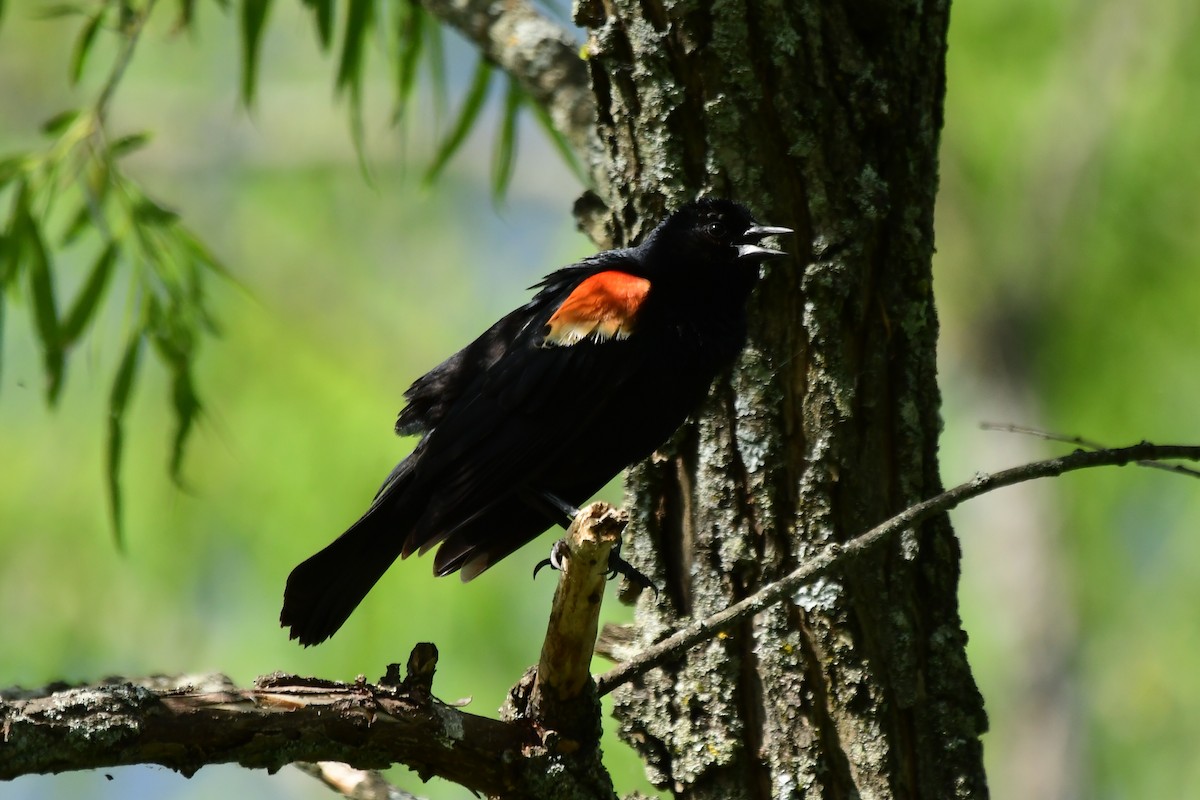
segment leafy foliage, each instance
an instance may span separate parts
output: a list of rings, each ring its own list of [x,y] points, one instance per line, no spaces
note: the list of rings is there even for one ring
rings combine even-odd
[[[441,24],[416,0],[402,0],[381,4],[368,0],[349,0],[341,4],[328,0],[301,0],[310,13],[320,48],[329,53],[335,46],[339,7],[344,13],[334,87],[337,94],[348,99],[351,135],[361,159],[365,143],[362,100],[369,42],[377,32],[393,74],[394,123],[403,123],[409,116],[422,63],[426,65],[440,117],[446,94],[444,45]],[[517,121],[522,110],[529,109],[569,166],[582,179],[583,174],[564,137],[554,127],[544,109],[537,105],[515,80],[509,77],[494,147],[492,190],[497,202],[506,194],[515,165]],[[441,141],[424,177],[429,183],[436,179],[457,153],[478,122],[498,70],[492,62],[480,56],[454,123]],[[259,54],[271,0],[242,0],[240,17],[243,67],[241,92],[244,104],[251,105],[254,99]],[[561,13],[556,5],[546,5]]]
[[[128,341],[110,393],[107,467],[110,503],[118,543],[121,531],[120,468],[125,414],[137,374],[138,353],[149,342],[171,377],[175,427],[169,464],[173,480],[181,481],[184,449],[201,407],[193,382],[193,368],[201,340],[217,330],[205,303],[205,276],[226,271],[182,224],[176,214],[155,201],[122,174],[118,159],[148,142],[145,134],[108,139],[99,108],[57,114],[42,127],[50,145],[44,150],[7,158],[0,166],[0,186],[10,197],[10,207],[2,233],[4,265],[0,280],[6,288],[23,287],[29,299],[46,376],[45,397],[51,406],[59,399],[70,354],[95,324],[116,277],[121,276],[129,290],[124,303]],[[64,305],[57,290],[57,255],[71,255],[80,250],[91,250],[90,266],[73,298]]]
[[[173,211],[150,197],[120,169],[119,160],[149,143],[148,133],[113,136],[106,125],[106,112],[143,29],[159,5],[155,0],[104,0],[86,5],[63,4],[43,10],[43,16],[82,17],[68,61],[68,81],[76,86],[94,64],[91,56],[101,35],[117,35],[120,47],[92,104],[56,115],[43,124],[46,147],[0,159],[0,202],[7,197],[10,207],[0,235],[0,289],[22,290],[28,299],[42,356],[47,404],[57,404],[72,350],[86,337],[119,283],[128,287],[122,305],[128,332],[109,396],[107,483],[116,540],[121,541],[120,471],[126,409],[136,385],[142,353],[148,346],[169,373],[175,427],[169,461],[171,478],[180,483],[186,443],[202,408],[193,375],[196,354],[204,338],[217,332],[206,302],[206,278],[229,274]],[[361,160],[364,152],[363,91],[371,40],[380,41],[391,70],[394,99],[393,123],[401,125],[410,118],[422,65],[426,68],[440,119],[446,93],[445,48],[440,25],[417,0],[380,4],[370,0],[300,0],[312,19],[318,45],[326,54],[338,48],[334,92],[348,99],[351,135]],[[491,186],[494,200],[503,199],[514,173],[519,113],[528,107],[577,174],[581,173],[564,138],[516,80],[508,79],[495,141]],[[441,174],[478,123],[496,78],[496,66],[481,56],[457,114],[439,144],[424,177],[431,182]],[[263,43],[270,17],[272,0],[242,0],[237,7],[242,66],[240,93],[244,105],[253,105]],[[59,289],[63,261],[77,261],[81,249],[88,267],[75,296],[65,303]],[[197,0],[179,0],[173,5],[175,29],[184,31],[195,25]],[[0,341],[2,345],[5,294],[0,290]],[[229,0],[213,0],[224,12],[231,12]]]

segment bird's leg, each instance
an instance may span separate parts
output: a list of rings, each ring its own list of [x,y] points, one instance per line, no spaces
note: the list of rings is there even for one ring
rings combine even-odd
[[[619,540],[617,545],[609,553],[607,577],[611,580],[619,575],[628,579],[634,586],[643,589],[651,588],[657,597],[659,591],[652,581],[620,556],[621,544]],[[569,527],[579,513],[579,509],[551,492],[541,491],[533,497],[540,505],[562,515],[567,520],[563,527]],[[533,574],[535,578],[541,569],[548,566],[557,571],[561,570],[564,558],[569,557],[569,549],[564,539],[559,539],[552,546],[549,557],[541,561],[535,566]]]
[[[651,579],[620,556],[621,543],[619,540],[616,546],[609,553],[607,578],[611,580],[619,575],[629,580],[631,584],[642,590],[648,588],[654,591],[655,597],[658,598],[659,590]]]
[[[576,516],[580,513],[580,509],[556,495],[547,491],[537,492],[537,496],[551,511],[562,516],[556,521],[564,528],[569,528]]]
[[[539,507],[564,528],[568,529],[581,510],[554,494],[545,490],[530,494],[527,499],[533,504]],[[549,557],[539,562],[535,567],[533,573],[534,579],[542,568],[549,566],[556,571],[561,571],[563,562],[570,552],[565,539],[559,539],[552,546]]]

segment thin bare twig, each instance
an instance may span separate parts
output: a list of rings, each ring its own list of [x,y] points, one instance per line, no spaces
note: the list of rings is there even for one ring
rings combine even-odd
[[[982,422],[979,427],[984,430],[1024,434],[1051,441],[1064,443],[1091,450],[1102,450],[1108,448],[1104,444],[1077,436],[1062,434],[1010,423],[1000,423]],[[1192,477],[1200,478],[1200,470],[1195,469],[1178,464],[1169,464],[1158,461],[1143,460],[1135,462],[1137,466],[1162,470]]]
[[[588,155],[594,148],[595,103],[590,88],[586,65],[580,54],[581,45],[567,29],[542,14],[527,0],[422,0],[423,6],[432,14],[458,30],[479,48],[480,53],[516,79],[520,84],[549,114],[554,126],[567,140],[582,163],[588,163]]]
[[[794,594],[800,587],[856,558],[901,531],[912,528],[932,516],[949,511],[965,501],[999,488],[1039,478],[1052,477],[1075,470],[1103,466],[1119,466],[1148,460],[1177,459],[1200,461],[1200,446],[1157,445],[1142,443],[1130,447],[1092,451],[1079,451],[1057,458],[1032,463],[990,474],[979,474],[972,480],[912,506],[879,525],[843,544],[831,546],[785,577],[722,611],[689,625],[597,678],[597,692],[601,697],[624,683],[676,657],[694,645]]]

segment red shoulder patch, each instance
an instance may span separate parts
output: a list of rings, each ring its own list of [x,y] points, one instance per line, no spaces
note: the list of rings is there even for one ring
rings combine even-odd
[[[569,295],[549,319],[544,344],[567,346],[589,338],[597,341],[627,338],[634,330],[637,314],[650,289],[649,280],[619,271],[611,270],[598,273],[582,281]]]

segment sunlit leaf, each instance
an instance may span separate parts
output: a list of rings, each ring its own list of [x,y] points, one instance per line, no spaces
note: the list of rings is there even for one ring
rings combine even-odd
[[[81,77],[89,54],[97,33],[100,29],[109,6],[105,3],[100,5],[98,9],[91,15],[81,31],[76,41],[70,62],[69,69],[70,82],[73,86],[78,83]]]
[[[427,183],[435,180],[452,157],[462,145],[485,104],[493,70],[489,62],[481,58],[478,62],[471,84],[453,128],[442,142],[425,176]]]
[[[92,268],[84,285],[79,292],[61,325],[61,340],[64,347],[69,347],[76,342],[88,324],[94,317],[107,286],[119,253],[116,243],[110,242],[97,259]]]
[[[118,549],[123,548],[122,523],[122,502],[120,486],[120,470],[123,448],[125,415],[132,390],[140,356],[142,337],[140,332],[132,335],[126,346],[110,391],[107,452],[107,484],[115,538]]]
[[[258,61],[265,24],[271,0],[242,0],[241,12],[242,74],[242,101],[247,106],[252,106],[256,84]]]
[[[80,112],[76,109],[70,109],[54,115],[43,122],[41,126],[42,132],[48,135],[57,135],[67,128],[78,116]]]
[[[60,392],[65,361],[56,306],[52,268],[42,235],[29,209],[27,192],[21,192],[18,196],[21,234],[28,255],[27,270],[36,332],[43,352],[43,359],[47,382],[46,395],[47,401],[51,406],[56,403]]]
[[[317,30],[320,43],[322,50],[328,50],[332,42],[334,7],[333,0],[303,0],[303,4],[312,11]]]
[[[500,127],[496,137],[495,151],[493,156],[491,189],[494,203],[502,200],[510,184],[514,169],[517,140],[517,129],[518,117],[524,96],[518,84],[513,78],[509,77]]]
[[[120,137],[116,139],[109,145],[108,152],[110,158],[116,159],[129,154],[145,146],[151,140],[151,134],[147,132],[141,132]]]

